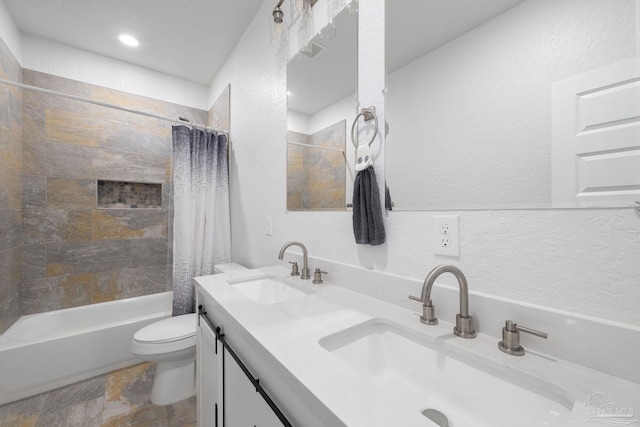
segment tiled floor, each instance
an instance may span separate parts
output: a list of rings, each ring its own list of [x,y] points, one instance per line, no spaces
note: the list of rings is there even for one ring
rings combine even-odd
[[[152,405],[149,400],[149,396],[156,364],[143,363],[45,393],[0,407],[0,426],[5,427],[190,427],[196,427],[196,402],[195,397],[176,404],[161,407]]]

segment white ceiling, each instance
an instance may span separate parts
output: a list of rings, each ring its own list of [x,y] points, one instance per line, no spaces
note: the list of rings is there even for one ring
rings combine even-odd
[[[205,85],[210,84],[237,42],[260,8],[264,0],[51,0],[0,0],[4,2],[21,32],[113,58]],[[140,46],[136,48],[127,48],[119,42],[118,35],[126,32],[138,38]]]

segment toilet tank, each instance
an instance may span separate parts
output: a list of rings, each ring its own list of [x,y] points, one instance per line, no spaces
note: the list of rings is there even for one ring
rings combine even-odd
[[[226,263],[218,264],[214,266],[214,274],[227,273],[234,271],[243,270],[247,270],[247,268],[239,264],[234,262],[229,262],[231,263]]]

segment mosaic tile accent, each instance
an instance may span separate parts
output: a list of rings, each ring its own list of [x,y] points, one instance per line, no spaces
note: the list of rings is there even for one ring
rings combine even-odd
[[[110,181],[98,180],[97,185],[97,207],[100,209],[118,209],[129,208],[152,209],[162,209],[162,184],[116,181]]]
[[[75,427],[196,427],[196,397],[166,406],[155,406],[150,403],[149,398],[156,367],[155,363],[144,363],[115,371],[107,374],[5,405],[0,406],[0,425],[15,427],[55,427],[60,426]]]

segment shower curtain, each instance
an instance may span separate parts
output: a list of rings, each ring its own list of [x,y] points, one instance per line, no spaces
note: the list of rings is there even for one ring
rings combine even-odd
[[[212,274],[214,265],[230,261],[230,225],[228,171],[228,145],[227,136],[221,133],[180,126],[172,126],[173,144],[173,207],[174,211],[173,230],[173,316],[195,312],[195,297],[192,282],[193,277]]]

